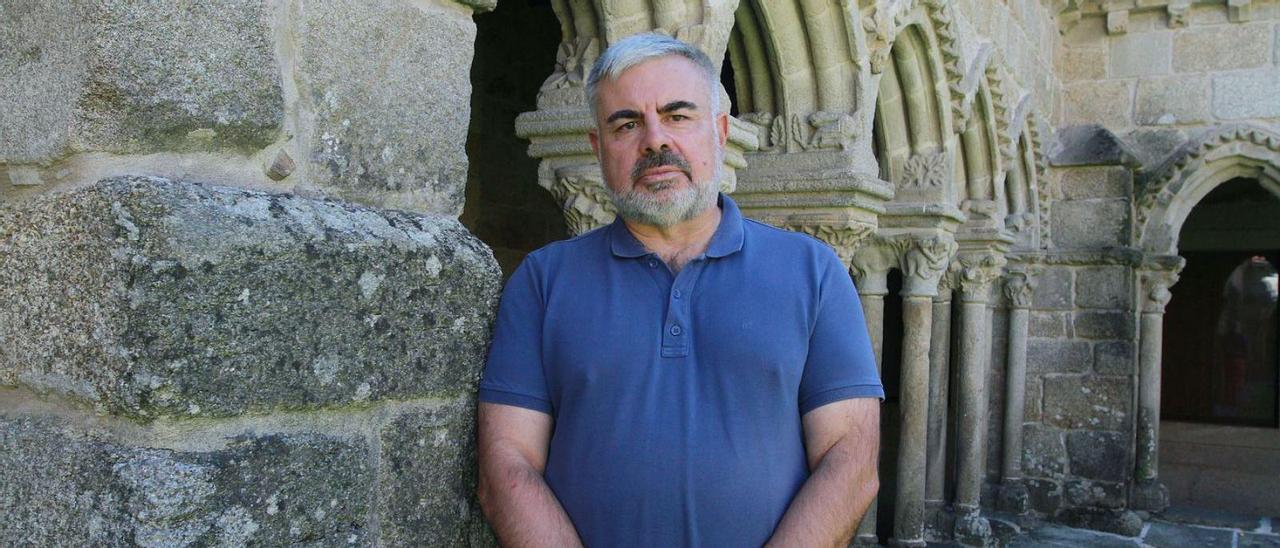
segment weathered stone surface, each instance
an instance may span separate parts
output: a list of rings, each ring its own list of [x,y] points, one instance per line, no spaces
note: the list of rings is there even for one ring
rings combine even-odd
[[[1239,539],[1238,548],[1280,548],[1280,535],[1270,534],[1242,533]]]
[[[1058,481],[1043,479],[1024,479],[1023,482],[1026,486],[1030,499],[1031,508],[1037,512],[1047,515],[1051,515],[1061,507],[1062,501],[1062,486]]]
[[[1125,484],[1116,482],[1071,479],[1064,482],[1064,493],[1066,504],[1073,506],[1094,506],[1104,508],[1122,508],[1127,501]]]
[[[1122,430],[1130,419],[1131,382],[1129,378],[1092,376],[1051,376],[1044,379],[1044,420],[1048,424],[1071,429],[1085,428],[1103,430]]]
[[[1064,86],[1065,96],[1066,122],[1074,124],[1106,124],[1110,127],[1124,128],[1132,124],[1133,88],[1131,81],[1121,80],[1109,80],[1094,82],[1082,82]]]
[[[1050,524],[1039,524],[1025,535],[1014,539],[1008,544],[1009,548],[1073,548],[1078,547],[1101,548],[1131,548],[1136,545],[1134,539],[1127,538],[1104,532],[1099,532]]]
[[[1041,420],[1042,400],[1041,378],[1037,377],[1029,377],[1025,385],[1024,404],[1024,422]]]
[[[1113,375],[1127,375],[1135,373],[1133,343],[1129,341],[1111,341],[1095,344],[1094,368],[1099,374]]]
[[[1236,546],[1233,537],[1234,532],[1224,529],[1213,529],[1202,527],[1172,524],[1160,521],[1152,521],[1143,538],[1144,543],[1151,546],[1174,546],[1231,547]]]
[[[1073,294],[1073,274],[1070,268],[1046,268],[1041,275],[1037,277],[1037,284],[1033,296],[1033,308],[1037,310],[1072,310]]]
[[[1210,72],[1259,67],[1269,64],[1271,60],[1272,34],[1270,22],[1231,26],[1229,30],[1222,27],[1192,27],[1176,32],[1173,41],[1173,69],[1178,72]]]
[[[1102,531],[1130,537],[1136,536],[1141,532],[1143,524],[1141,519],[1135,512],[1117,509],[1104,509],[1085,507],[1077,507],[1063,509],[1054,514],[1054,520],[1073,527]]]
[[[206,451],[177,451],[131,447],[100,437],[104,433],[81,429],[52,417],[0,416],[0,462],[6,481],[0,481],[0,543],[7,545],[135,545],[147,546],[202,545],[281,545],[304,543],[327,545],[365,544],[371,541],[367,526],[373,471],[363,439],[346,440],[312,434],[244,436],[229,440],[224,447]]]
[[[1067,455],[1061,430],[1037,424],[1028,424],[1023,426],[1023,442],[1022,469],[1027,476],[1045,478],[1061,478],[1066,471],[1067,461]]]
[[[1237,120],[1253,118],[1267,118],[1280,116],[1280,95],[1272,91],[1280,87],[1280,73],[1272,70],[1241,73],[1229,73],[1213,76],[1213,95],[1212,112],[1216,117],[1226,120]]]
[[[1088,47],[1061,47],[1056,58],[1058,74],[1064,82],[1071,82],[1083,80],[1101,80],[1107,78],[1107,65],[1108,51],[1105,46],[1092,46]]]
[[[81,190],[46,196],[0,210],[0,342],[0,385],[20,385],[82,399],[112,412],[139,417],[174,415],[222,416],[282,407],[304,408],[471,390],[484,357],[499,284],[498,270],[487,250],[453,219],[371,210],[349,205],[146,178],[116,178]]]
[[[1136,99],[1135,123],[1142,125],[1165,125],[1199,123],[1209,120],[1209,79],[1202,76],[1184,76],[1140,80],[1137,86]]]
[[[1088,342],[1065,339],[1054,339],[1032,338],[1027,341],[1027,360],[1028,370],[1033,371],[1057,373],[1068,372],[1087,372],[1092,366],[1092,351]]]
[[[1076,271],[1077,289],[1075,303],[1078,307],[1087,308],[1128,309],[1130,305],[1130,270],[1123,266],[1101,266],[1082,268]]]
[[[1053,338],[1065,337],[1067,333],[1066,329],[1068,314],[1061,312],[1052,312],[1032,311],[1029,315],[1028,334],[1030,337]]]
[[[1073,326],[1075,337],[1087,339],[1132,339],[1136,331],[1133,316],[1128,313],[1086,311],[1075,313]]]
[[[1072,475],[1090,479],[1112,481],[1124,481],[1132,466],[1126,437],[1118,432],[1086,431],[1069,432],[1066,437],[1068,455],[1070,459],[1070,470]]]
[[[1142,165],[1149,169],[1154,169],[1161,162],[1187,141],[1186,133],[1180,129],[1166,128],[1143,128],[1135,130],[1125,137],[1132,147],[1131,149]]]
[[[254,0],[217,0],[195,3],[74,0],[62,3],[21,2],[4,8],[2,32],[18,46],[0,53],[0,136],[0,162],[45,162],[71,151],[146,152],[173,150],[257,149],[277,139],[284,115],[279,66],[271,39],[268,4]]]
[[[1136,162],[1136,158],[1129,145],[1109,129],[1095,123],[1083,123],[1062,128],[1055,133],[1055,140],[1048,152],[1052,165],[1060,167],[1110,165],[1128,165]]]
[[[473,534],[482,535],[486,532],[482,517],[472,505],[475,486],[474,464],[474,400],[465,398],[437,408],[407,413],[394,419],[381,429],[381,468],[379,472],[380,495],[382,503],[381,540],[391,546],[411,545],[452,546],[475,545],[469,541]]]
[[[457,216],[462,210],[467,171],[465,148],[470,108],[469,70],[475,41],[475,26],[467,12],[430,1],[387,0],[321,0],[304,4],[298,25],[299,85],[303,100],[314,112],[314,130],[309,143],[312,180],[377,205]]]
[[[1053,240],[1055,245],[1065,248],[1092,248],[1122,246],[1128,243],[1130,236],[1130,207],[1127,199],[1099,199],[1091,200],[1057,201],[1053,203],[1051,216]]]
[[[1093,198],[1103,198],[1124,197],[1131,196],[1133,188],[1131,170],[1121,166],[1088,166],[1063,170],[1059,186],[1061,190],[1063,199],[1071,200]]]
[[[1166,32],[1144,32],[1142,33],[1129,33],[1111,37],[1109,50],[1108,69],[1111,78],[1120,78],[1166,74],[1171,71],[1171,34]]]

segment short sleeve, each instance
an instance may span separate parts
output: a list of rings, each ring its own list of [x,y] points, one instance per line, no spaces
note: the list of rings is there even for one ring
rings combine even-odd
[[[879,376],[861,304],[851,279],[842,264],[831,254],[825,265],[820,283],[816,320],[810,338],[808,355],[800,385],[799,402],[801,415],[826,404],[847,399],[867,397],[885,398]]]
[[[507,283],[501,299],[492,342],[479,388],[478,399],[483,402],[511,405],[552,414],[553,408],[548,393],[541,356],[542,327],[545,310],[535,256],[530,255],[520,265]]]

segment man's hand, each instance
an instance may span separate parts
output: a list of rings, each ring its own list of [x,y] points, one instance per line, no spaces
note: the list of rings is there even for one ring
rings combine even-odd
[[[816,408],[802,417],[808,461],[811,475],[791,503],[769,542],[766,546],[847,546],[866,510],[879,488],[877,471],[880,403],[877,398],[859,398],[835,402]]]
[[[544,413],[518,407],[481,402],[478,415],[479,501],[486,517],[503,546],[514,547],[552,546],[559,547],[581,546],[581,542],[573,525],[543,478],[552,427],[552,418]]]

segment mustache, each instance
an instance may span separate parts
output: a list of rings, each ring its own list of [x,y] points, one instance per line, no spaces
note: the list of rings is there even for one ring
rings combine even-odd
[[[632,180],[639,178],[645,170],[665,166],[673,166],[683,171],[686,175],[691,177],[691,168],[687,161],[677,152],[668,149],[664,149],[656,153],[652,152],[638,159],[631,173]]]

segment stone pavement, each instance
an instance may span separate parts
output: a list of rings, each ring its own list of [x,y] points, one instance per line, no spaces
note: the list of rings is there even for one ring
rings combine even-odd
[[[1018,525],[1013,517],[996,514],[988,516],[997,535],[997,545],[1011,547],[1077,547],[1082,546],[1104,548],[1137,547],[1165,548],[1180,547],[1269,548],[1280,548],[1280,517],[1260,517],[1237,514],[1216,510],[1185,508],[1173,508],[1149,518],[1137,538],[1108,533],[1074,528],[1047,522],[1022,522]],[[930,543],[930,546],[947,547],[959,545]]]

